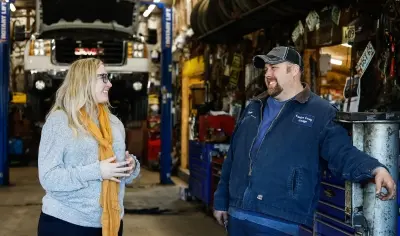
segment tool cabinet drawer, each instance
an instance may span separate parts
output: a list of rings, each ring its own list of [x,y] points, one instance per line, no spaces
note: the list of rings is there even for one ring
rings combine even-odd
[[[304,226],[300,226],[299,235],[300,236],[313,236],[313,234],[312,229],[310,229]]]
[[[204,155],[203,154],[198,157],[200,158],[196,158],[190,157],[189,162],[189,169],[196,168],[208,168],[211,164],[209,162],[208,158],[206,159],[204,159]]]
[[[319,201],[317,207],[317,211],[324,214],[328,215],[334,218],[343,222],[345,222],[346,218],[345,209],[343,208],[338,207],[329,203],[323,201]]]
[[[211,195],[210,182],[211,180],[209,176],[211,172],[204,169],[197,168],[199,169],[194,169],[190,170],[189,183],[189,189],[192,195],[196,197],[202,201],[203,202],[207,204],[211,201]]]
[[[315,234],[313,235],[322,236],[354,236],[355,234],[346,231],[334,226],[335,225],[330,224],[319,219],[316,219],[314,223],[315,224],[314,229]]]
[[[345,222],[341,221],[338,220],[328,215],[318,212],[316,213],[316,217],[315,219],[316,223],[322,224],[324,225],[319,227],[324,229],[323,232],[327,231],[331,232],[332,231],[336,231],[340,232],[343,231],[341,235],[345,235],[349,234],[350,235],[354,235],[355,231],[354,228],[352,228],[350,224],[346,224]],[[333,235],[331,236],[335,235],[336,236],[336,234],[331,234],[328,236]]]
[[[199,142],[193,141],[189,141],[189,157],[194,158],[199,158],[203,151],[203,144]]]
[[[202,168],[209,168],[211,164],[209,153],[207,149],[208,146],[200,144],[200,143],[193,141],[190,142],[189,151],[189,169]]]
[[[344,208],[345,206],[345,189],[344,187],[331,184],[325,182],[321,182],[320,195],[320,200],[331,204],[340,208]]]
[[[194,196],[203,201],[206,201],[206,196],[204,196],[203,184],[202,180],[194,178],[190,178],[189,180],[190,192],[192,196]]]

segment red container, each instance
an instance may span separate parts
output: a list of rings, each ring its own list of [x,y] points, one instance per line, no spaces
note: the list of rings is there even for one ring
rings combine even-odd
[[[148,157],[147,157],[149,162],[153,162],[156,161],[158,162],[159,158],[158,160],[159,153],[161,149],[161,141],[160,139],[156,139],[154,140],[148,140],[148,149],[147,154],[148,152]]]

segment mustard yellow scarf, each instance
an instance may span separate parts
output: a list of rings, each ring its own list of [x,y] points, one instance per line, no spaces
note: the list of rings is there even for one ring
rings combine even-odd
[[[100,200],[100,204],[103,209],[101,221],[102,221],[102,236],[117,236],[119,231],[120,223],[120,210],[118,196],[119,188],[119,184],[113,181],[107,180],[103,180],[102,184],[102,188]],[[109,158],[115,155],[112,146],[113,141],[112,138],[112,134],[109,117],[103,105],[98,105],[98,113],[99,127],[91,120],[87,113],[83,108],[81,111],[81,120],[82,122],[97,141],[99,144],[99,160],[101,161]]]

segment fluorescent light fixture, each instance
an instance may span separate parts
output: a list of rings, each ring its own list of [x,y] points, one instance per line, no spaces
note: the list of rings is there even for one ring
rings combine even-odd
[[[10,10],[13,12],[17,11],[16,10],[16,8],[14,4],[12,3],[10,3]]]
[[[154,10],[156,6],[155,4],[151,4],[151,6],[150,4],[147,10],[151,11],[150,12]]]
[[[350,44],[346,43],[340,45],[347,47],[352,47]]]
[[[144,17],[148,17],[155,8],[157,6],[154,4],[150,4],[152,5],[149,5],[145,12],[143,14]],[[153,1],[156,3],[160,1],[158,0]]]
[[[331,58],[330,63],[336,65],[340,65],[338,66],[342,65],[342,61],[341,60],[333,59],[332,59]]]
[[[150,15],[151,11],[146,10],[143,14],[144,17],[146,18]]]

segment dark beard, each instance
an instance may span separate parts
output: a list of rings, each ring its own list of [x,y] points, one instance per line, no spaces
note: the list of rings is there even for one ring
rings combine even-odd
[[[268,86],[268,93],[271,97],[275,97],[279,95],[283,90],[283,89],[279,84],[278,82],[277,85],[273,88],[269,88]]]

